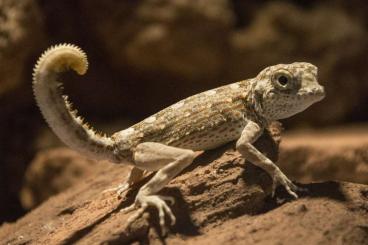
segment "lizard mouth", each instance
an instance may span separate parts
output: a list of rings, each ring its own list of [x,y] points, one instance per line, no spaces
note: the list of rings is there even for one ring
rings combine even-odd
[[[319,87],[320,88],[316,90],[316,94],[318,97],[319,95],[322,101],[323,97],[324,99],[326,95],[324,87],[320,85]]]
[[[326,94],[325,93],[324,87],[320,85],[319,85],[307,90],[300,90],[298,94],[298,97],[305,99],[310,99],[319,101],[323,99],[324,98]]]

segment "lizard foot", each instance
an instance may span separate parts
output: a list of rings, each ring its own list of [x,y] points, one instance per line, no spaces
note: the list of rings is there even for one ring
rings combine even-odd
[[[130,172],[127,179],[122,183],[115,187],[108,189],[104,190],[103,193],[108,192],[116,192],[118,196],[118,197],[122,197],[122,194],[128,190],[137,183],[144,177],[144,171],[138,168],[134,167],[133,167]]]
[[[277,186],[280,185],[284,186],[286,190],[289,194],[295,198],[298,198],[298,195],[295,193],[298,189],[298,187],[294,184],[288,178],[280,169],[276,169],[275,173],[273,175],[272,195],[273,198],[275,191]]]
[[[124,183],[122,183],[115,187],[104,190],[102,193],[111,192],[117,192],[115,193],[119,196],[117,197],[122,197],[122,194],[130,188],[130,185],[126,182]]]
[[[139,209],[133,215],[129,217],[127,227],[129,227],[136,219],[140,218],[149,206],[153,206],[157,208],[159,216],[159,222],[161,229],[162,235],[165,236],[167,232],[167,229],[165,225],[165,216],[168,215],[171,221],[171,225],[174,225],[176,222],[176,218],[169,207],[165,201],[169,201],[171,205],[175,203],[175,201],[173,197],[157,195],[151,195],[149,196],[141,196],[136,198],[136,202],[130,206],[121,210],[121,212],[128,212],[134,210],[139,205]]]

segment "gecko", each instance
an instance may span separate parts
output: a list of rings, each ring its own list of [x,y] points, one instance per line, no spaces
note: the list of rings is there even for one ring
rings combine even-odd
[[[272,197],[278,185],[282,185],[292,197],[297,198],[297,187],[281,170],[277,165],[255,148],[253,144],[271,122],[290,117],[304,110],[325,97],[324,87],[318,83],[318,67],[306,62],[297,62],[266,67],[254,78],[243,80],[193,95],[170,106],[128,128],[110,135],[98,133],[79,116],[66,95],[63,95],[63,85],[58,80],[59,74],[71,69],[80,75],[86,74],[88,63],[86,53],[73,44],[60,44],[51,47],[42,54],[35,65],[33,75],[33,90],[36,101],[44,118],[55,133],[65,144],[90,158],[131,165],[132,169],[126,181],[113,189],[120,195],[144,178],[145,171],[155,172],[154,176],[140,188],[132,205],[123,210],[127,212],[136,209],[135,214],[131,215],[127,222],[131,223],[142,215],[150,205],[155,207],[159,215],[159,223],[163,232],[166,226],[165,221],[167,216],[171,221],[171,225],[175,224],[176,218],[167,203],[174,203],[174,197],[160,195],[158,192],[195,159],[197,151],[210,150],[232,141],[236,141],[236,149],[242,157],[267,172],[272,179]]]

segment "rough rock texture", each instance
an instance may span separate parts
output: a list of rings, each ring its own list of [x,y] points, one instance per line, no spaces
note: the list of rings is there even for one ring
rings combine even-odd
[[[368,130],[367,126],[361,125],[353,125],[351,126],[340,127],[321,130],[312,130],[296,131],[283,137],[278,165],[292,178],[300,182],[307,183],[314,181],[321,181],[336,180],[353,182],[357,183],[368,184]]]
[[[193,244],[297,244],[367,244],[368,240],[367,209],[367,194],[368,186],[341,182],[324,182],[322,183],[310,184],[303,186],[308,189],[308,193],[297,200],[284,204],[278,204],[272,200],[268,200],[267,206],[267,210],[259,214],[239,217],[228,221],[213,227],[209,227],[199,236],[190,238],[186,241],[181,237],[169,237],[167,244],[174,244]]]
[[[361,125],[353,125],[349,127],[342,127],[332,128],[328,130],[304,130],[285,132],[282,138],[279,159],[277,163],[291,179],[301,183],[307,183],[333,180],[353,182],[363,184],[368,184],[368,131],[367,126]],[[68,148],[60,147],[59,149],[42,151],[32,162],[27,174],[26,182],[23,186],[23,190],[27,190],[27,193],[21,193],[21,199],[24,207],[28,209],[27,200],[37,200],[36,204],[61,191],[66,189],[73,183],[84,179],[79,176],[74,174],[77,170],[82,176],[87,176],[94,172],[95,165],[89,161],[81,159],[78,155]],[[60,168],[57,173],[53,170],[50,174],[48,169],[53,169],[56,167]],[[271,127],[275,130],[274,134],[277,134],[277,127]],[[68,162],[59,162],[63,159],[68,159]]]
[[[60,147],[42,151],[36,155],[35,159],[30,164],[26,172],[24,183],[21,192],[20,197],[23,207],[27,209],[33,208],[51,196],[67,189],[77,182],[81,181],[93,172],[95,167],[96,161],[90,160],[82,157],[76,152],[70,149]]]
[[[97,172],[60,194],[52,197],[14,224],[5,224],[0,227],[0,240],[5,244],[94,244],[98,243],[123,244],[137,241],[144,244],[203,244],[207,243],[212,244],[252,244],[256,243],[265,244],[366,244],[368,240],[368,225],[366,221],[368,217],[368,186],[349,183],[328,182],[303,185],[304,189],[300,199],[285,203],[288,198],[287,194],[280,189],[277,193],[278,199],[266,198],[270,191],[271,180],[265,172],[242,160],[230,145],[207,153],[199,157],[192,166],[170,183],[161,193],[175,197],[177,201],[172,208],[178,219],[177,224],[172,227],[167,238],[160,238],[156,212],[152,209],[149,215],[145,215],[127,228],[125,222],[131,213],[125,214],[118,211],[130,204],[135,196],[136,190],[128,192],[126,198],[120,200],[112,193],[102,193],[103,190],[119,183],[128,172],[128,167],[121,165],[115,165],[105,162],[96,165]],[[259,149],[267,149],[268,155],[274,159],[277,154],[275,143],[264,136],[257,144]]]
[[[83,180],[100,168],[96,162],[85,158],[69,148],[65,147],[58,147],[50,150],[43,150],[34,158],[26,172],[25,178],[20,197],[23,207],[27,209],[33,208],[50,197],[67,189],[74,184]],[[269,129],[269,131],[273,137],[274,140],[265,140],[261,140],[261,144],[266,144],[266,149],[272,150],[269,154],[273,159],[277,159],[277,148],[276,148],[280,141],[281,125],[280,123],[273,123]],[[45,138],[49,138],[49,135],[42,137]],[[264,134],[266,139],[268,134]]]
[[[106,242],[124,242],[136,240],[149,239],[157,240],[159,238],[151,238],[150,224],[157,230],[155,211],[152,219],[143,218],[137,221],[129,228],[125,227],[124,221],[130,214],[119,213],[118,210],[126,206],[132,202],[137,189],[128,193],[126,199],[118,200],[115,193],[102,193],[103,190],[119,183],[128,172],[128,167],[101,162],[101,165],[96,165],[96,174],[90,177],[62,193],[49,199],[27,215],[12,225],[4,225],[0,231],[0,240],[13,244],[27,243],[46,244],[65,244],[79,242],[87,244]],[[188,237],[198,234],[204,227],[217,224],[246,213],[251,214],[261,211],[265,206],[266,196],[270,193],[271,179],[264,171],[250,164],[246,164],[232,148],[232,144],[220,149],[203,154],[182,174],[173,180],[161,193],[175,197],[177,201],[173,208],[178,220],[177,224],[173,228],[174,232]],[[279,131],[276,127],[272,129],[276,141],[272,140],[269,134],[265,134],[257,143],[257,147],[263,151],[271,158],[277,160],[277,147],[279,140]]]

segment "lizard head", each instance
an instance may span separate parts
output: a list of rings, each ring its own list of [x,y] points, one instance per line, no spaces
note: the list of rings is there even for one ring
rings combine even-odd
[[[269,120],[276,120],[286,118],[298,113],[304,110],[316,102],[322,100],[325,96],[324,88],[317,82],[317,67],[309,63],[300,62],[289,64],[281,64],[268,67],[259,73],[255,80],[253,95],[253,101],[255,104],[256,111]]]

